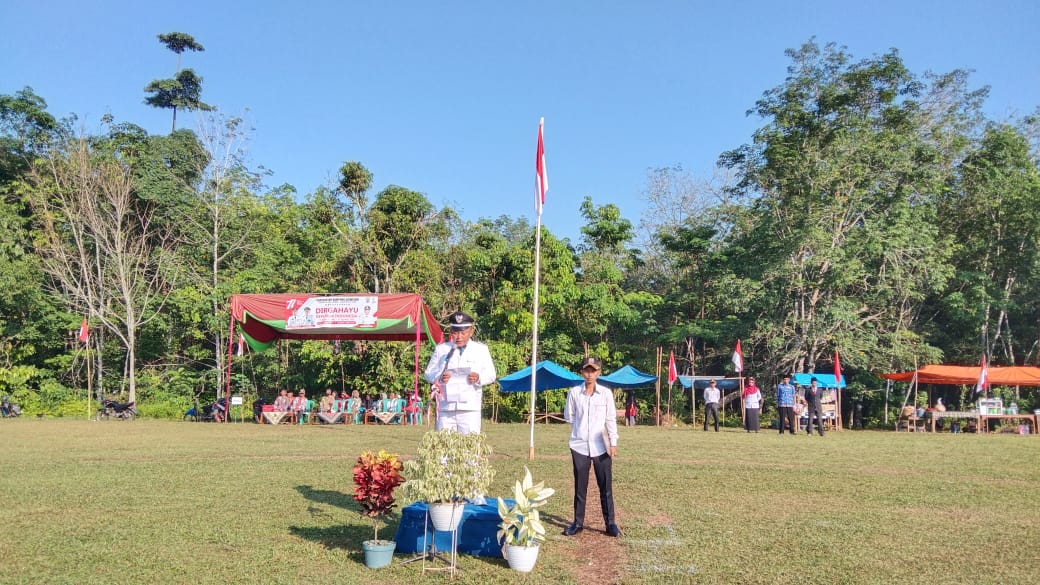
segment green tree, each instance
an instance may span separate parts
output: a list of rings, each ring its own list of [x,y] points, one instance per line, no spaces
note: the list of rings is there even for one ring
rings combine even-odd
[[[176,118],[178,109],[191,110],[212,111],[214,107],[201,101],[202,79],[191,69],[184,69],[177,72],[174,78],[154,80],[144,88],[145,93],[153,94],[145,98],[145,104],[162,109],[173,109],[172,121],[171,132],[176,131]]]
[[[747,323],[754,323],[751,338],[764,352],[772,371],[814,371],[819,359],[840,348],[846,366],[886,363],[904,367],[916,354],[927,359],[938,354],[913,331],[924,297],[943,288],[949,275],[949,241],[937,227],[935,197],[948,179],[946,154],[927,139],[931,129],[918,99],[929,89],[908,71],[895,50],[856,62],[840,48],[809,43],[787,53],[793,61],[786,82],[764,94],[752,111],[769,122],[754,133],[754,143],[723,154],[720,163],[738,172],[737,193],[747,198],[751,216],[734,218],[728,245],[736,248],[731,260],[738,274],[758,281],[759,287]]]

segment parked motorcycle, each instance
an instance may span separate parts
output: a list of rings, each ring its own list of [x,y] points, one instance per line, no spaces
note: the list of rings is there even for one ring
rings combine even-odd
[[[134,402],[121,403],[110,399],[107,399],[102,402],[102,406],[98,409],[97,420],[106,420],[110,418],[114,418],[126,420],[133,420],[137,414]]]

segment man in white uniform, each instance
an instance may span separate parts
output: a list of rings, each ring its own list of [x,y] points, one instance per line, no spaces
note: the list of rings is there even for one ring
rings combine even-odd
[[[472,340],[475,322],[472,316],[462,312],[456,312],[448,317],[451,333],[449,340],[437,346],[423,374],[428,382],[434,383],[438,410],[436,425],[437,431],[447,428],[466,434],[481,432],[482,387],[496,381],[497,374],[487,345]]]

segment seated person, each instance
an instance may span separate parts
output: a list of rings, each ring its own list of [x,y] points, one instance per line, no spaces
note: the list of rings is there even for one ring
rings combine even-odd
[[[265,400],[261,397],[259,397],[252,403],[254,418],[255,422],[259,423],[262,416],[263,408],[266,404]]]
[[[400,425],[403,421],[405,412],[406,402],[400,395],[395,392],[391,392],[388,404],[388,412],[397,415],[388,422],[395,422]]]
[[[292,399],[290,410],[293,414],[294,419],[298,422],[302,424],[307,408],[307,400],[305,391],[301,389],[296,397]]]
[[[335,403],[335,396],[332,389],[328,388],[319,403],[319,412],[325,412],[330,413],[334,411]]]
[[[286,412],[290,411],[292,399],[289,397],[286,389],[281,389],[278,396],[275,400],[273,405],[276,412]]]
[[[346,416],[345,423],[350,420],[357,425],[363,412],[362,400],[358,391],[357,390],[353,390],[349,399],[345,400],[345,410]]]
[[[422,403],[417,394],[412,394],[409,398],[408,403],[405,408],[406,417],[406,423],[408,424],[417,425],[422,423]]]

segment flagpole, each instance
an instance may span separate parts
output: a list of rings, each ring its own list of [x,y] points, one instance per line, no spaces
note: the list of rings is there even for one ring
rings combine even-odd
[[[536,155],[535,209],[536,207],[535,250],[533,304],[531,367],[531,380],[529,404],[530,431],[529,448],[529,459],[534,460],[534,427],[536,407],[536,371],[538,347],[539,305],[541,220],[545,194],[548,189],[547,171],[545,166],[543,137],[544,117],[539,121]]]

